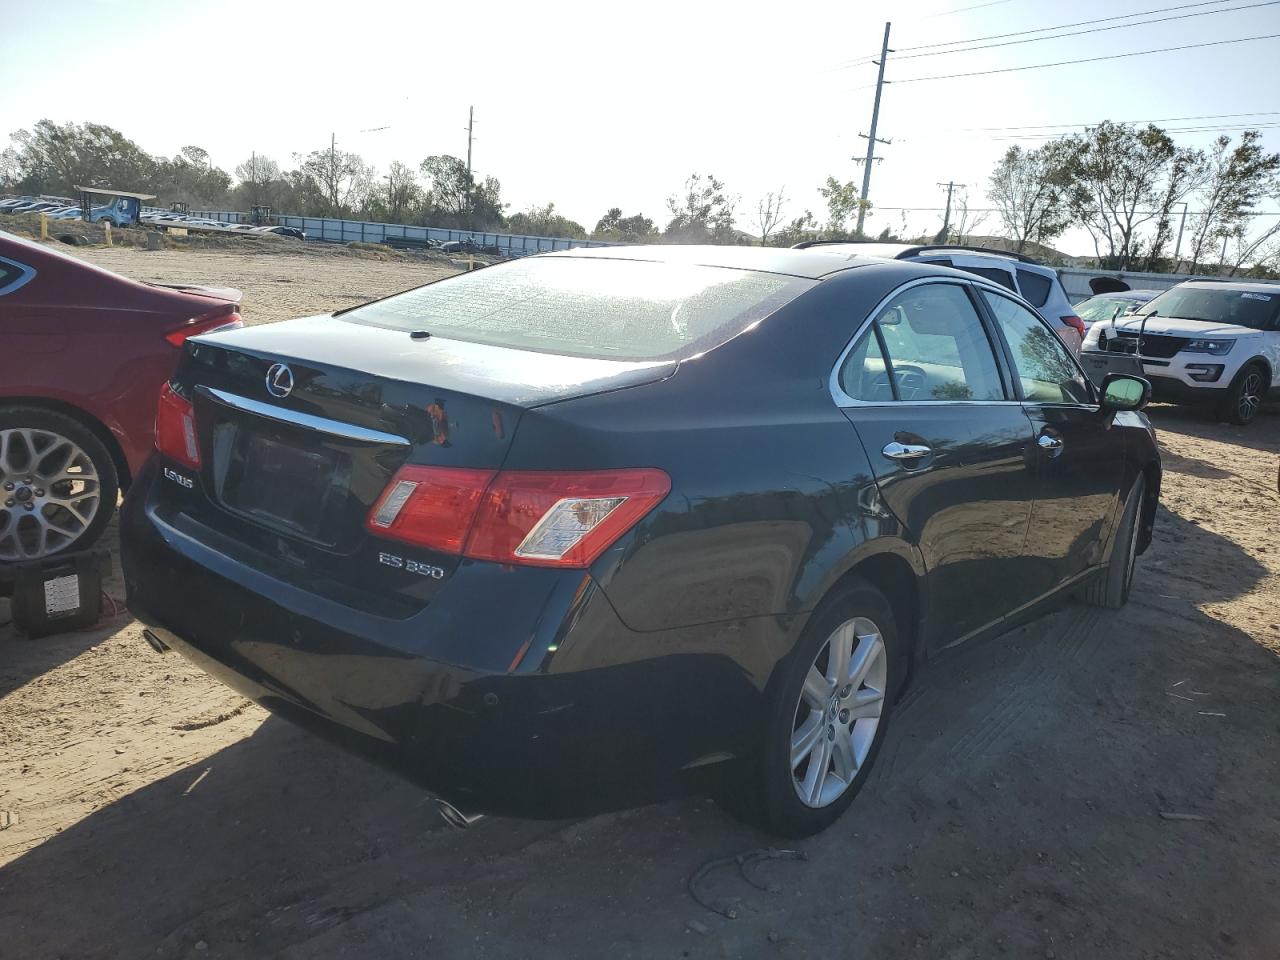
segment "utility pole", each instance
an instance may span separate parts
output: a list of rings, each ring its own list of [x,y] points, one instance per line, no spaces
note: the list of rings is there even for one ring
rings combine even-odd
[[[867,151],[865,159],[861,161],[864,165],[861,195],[856,228],[857,236],[862,237],[869,191],[872,163],[878,159],[874,155],[875,144],[880,143],[888,145],[891,141],[877,139],[878,117],[884,80],[885,62],[890,51],[888,47],[891,23],[886,22],[884,32],[882,51],[878,64],[878,76],[876,85],[873,110],[869,134],[859,134],[867,139]]]
[[[950,216],[952,204],[952,197],[954,188],[959,187],[964,188],[966,184],[959,184],[952,182],[945,183],[937,183],[938,187],[947,189],[947,198],[944,216],[944,221],[940,236],[943,243],[947,242],[950,224]]]
[[[1175,248],[1174,263],[1172,272],[1177,274],[1180,263],[1180,249],[1184,231],[1188,208],[1188,202],[1182,202],[1183,209]]]
[[[338,177],[336,165],[336,133],[331,132],[330,167],[328,173],[331,188],[333,192],[330,201],[333,215],[335,216],[339,213],[337,201],[338,185]]]
[[[468,136],[467,147],[467,162],[466,166],[467,180],[467,224],[473,228],[472,191],[473,187],[472,172],[472,150],[474,115],[474,108],[472,104],[469,108],[469,117],[467,131]]]

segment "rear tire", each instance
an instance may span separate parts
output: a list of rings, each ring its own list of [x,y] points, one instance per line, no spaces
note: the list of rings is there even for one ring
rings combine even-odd
[[[83,550],[96,542],[111,519],[118,499],[119,483],[115,462],[98,436],[81,422],[65,414],[37,407],[0,407],[0,563],[34,560],[73,550]]]
[[[1127,602],[1136,565],[1137,547],[1141,529],[1140,515],[1145,494],[1145,476],[1139,475],[1132,487],[1126,501],[1124,514],[1117,529],[1110,559],[1105,570],[1094,578],[1079,594],[1079,598],[1087,604],[1108,609],[1121,609]]]
[[[894,692],[900,688],[907,658],[901,647],[891,605],[877,589],[858,579],[827,598],[812,617],[796,647],[779,668],[758,751],[741,775],[725,785],[719,802],[734,815],[771,834],[793,838],[809,836],[827,828],[845,812],[869,775],[888,726]]]
[[[1222,402],[1218,412],[1221,418],[1235,425],[1248,425],[1254,420],[1267,394],[1269,386],[1263,366],[1251,362],[1241,369],[1228,390],[1226,398]]]

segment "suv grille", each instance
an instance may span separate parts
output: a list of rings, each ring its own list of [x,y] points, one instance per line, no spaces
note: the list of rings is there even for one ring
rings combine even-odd
[[[1175,356],[1187,342],[1187,338],[1145,333],[1142,337],[1142,356],[1147,357],[1165,359]],[[1100,347],[1109,352],[1132,354],[1137,353],[1138,332],[1125,330],[1117,331],[1115,338],[1108,338],[1105,333],[1100,335]]]

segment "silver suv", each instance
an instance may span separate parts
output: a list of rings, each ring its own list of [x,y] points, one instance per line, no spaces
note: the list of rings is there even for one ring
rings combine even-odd
[[[861,255],[949,266],[983,277],[1017,293],[1040,313],[1074,352],[1079,353],[1087,329],[1067,297],[1055,270],[1021,254],[987,248],[958,245],[920,245],[866,241],[807,241],[794,245],[798,248],[848,245]]]

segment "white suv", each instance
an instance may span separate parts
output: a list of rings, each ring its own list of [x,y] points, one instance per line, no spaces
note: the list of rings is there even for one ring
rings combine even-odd
[[[1251,423],[1268,394],[1280,388],[1280,283],[1199,280],[1185,282],[1171,288],[1129,315],[1091,325],[1082,347],[1085,361],[1090,353],[1126,354],[1135,356],[1153,387],[1153,396],[1159,400],[1213,403],[1221,417],[1237,424]]]
[[[1072,350],[1079,353],[1087,326],[1077,315],[1062,286],[1056,270],[1022,254],[988,248],[952,244],[926,245],[873,241],[806,241],[793,246],[800,249],[821,246],[826,249],[832,246],[848,245],[860,255],[948,266],[986,278],[1018,294],[1040,313]]]

